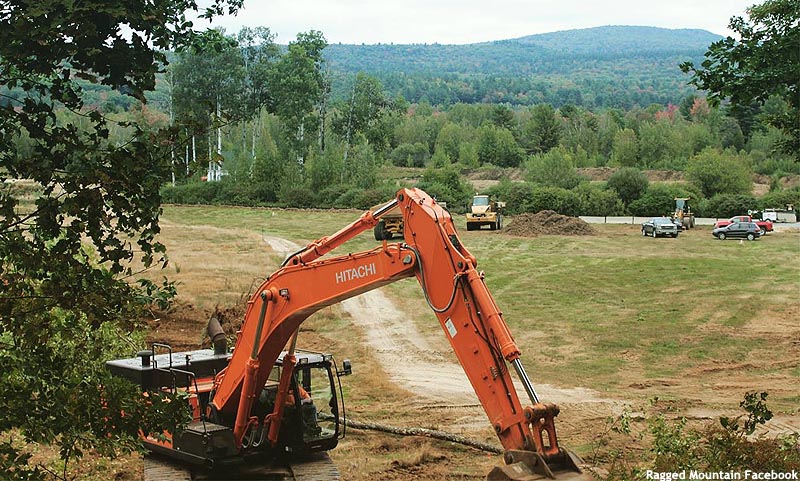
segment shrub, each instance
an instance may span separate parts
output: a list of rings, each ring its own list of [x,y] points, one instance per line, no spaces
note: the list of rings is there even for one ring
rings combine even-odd
[[[690,203],[692,211],[696,214],[700,214],[702,202],[701,196],[692,186],[682,185],[660,184],[651,184],[644,195],[631,203],[628,207],[629,213],[636,216],[661,216],[673,213],[675,209],[674,197],[689,197],[693,199]]]
[[[547,186],[569,189],[577,187],[582,182],[586,182],[586,178],[578,174],[575,165],[574,155],[562,146],[551,150],[546,153],[533,156],[525,164],[527,180]]]
[[[581,201],[578,195],[572,191],[556,187],[544,187],[535,189],[534,190],[529,202],[525,205],[526,212],[538,212],[544,210],[552,210],[564,215],[577,216],[580,214]]]
[[[724,472],[764,472],[789,473],[800,469],[800,453],[797,434],[772,438],[750,437],[758,425],[766,424],[773,416],[766,404],[767,392],[748,392],[739,406],[748,414],[734,418],[720,417],[718,423],[697,427],[689,426],[685,417],[670,422],[662,415],[648,418],[649,432],[639,433],[638,440],[649,434],[652,440],[647,460],[636,466],[625,460],[634,458],[635,454],[631,452],[619,454],[606,479],[610,481],[647,479],[646,471],[675,472],[694,470],[711,473]],[[613,432],[621,433],[634,439],[629,424],[623,424],[624,429],[611,428]]]
[[[194,182],[175,186],[166,186],[161,189],[162,202],[166,203],[183,204],[211,204],[216,203],[217,196],[220,186],[220,182]]]
[[[773,191],[766,194],[760,199],[760,204],[761,208],[783,208],[788,204],[792,204],[796,209],[800,209],[800,188],[793,188],[795,189]]]
[[[625,205],[628,205],[639,198],[646,193],[649,186],[649,181],[646,175],[638,169],[629,167],[620,169],[610,176],[607,182],[607,188],[614,190]]]
[[[399,188],[391,184],[384,184],[370,189],[350,188],[345,191],[333,202],[333,206],[337,208],[351,208],[363,210],[369,209],[374,206],[392,200]]]
[[[304,187],[293,187],[282,190],[279,201],[288,207],[307,208],[316,207],[316,201],[314,193],[311,189]]]
[[[487,194],[501,201],[507,202],[505,212],[511,215],[527,212],[526,207],[529,203],[533,195],[534,185],[526,182],[512,182],[508,180],[503,180],[498,184],[487,190]]]
[[[317,193],[317,203],[320,208],[329,208],[338,207],[337,201],[350,187],[344,184],[335,184],[324,188]]]
[[[606,190],[587,183],[579,186],[575,191],[580,200],[580,214],[591,216],[611,216],[624,214],[625,209],[622,201],[615,190]]]
[[[397,166],[419,167],[423,167],[430,157],[427,145],[419,142],[414,144],[408,143],[403,143],[397,146],[391,153],[389,157],[393,164]]]
[[[447,202],[449,210],[456,212],[463,212],[470,200],[472,195],[471,187],[463,181],[460,172],[456,167],[451,165],[440,169],[426,169],[423,175],[422,181],[419,183],[418,187],[434,197],[438,200]]]
[[[738,215],[744,215],[750,210],[757,210],[759,203],[752,195],[719,194],[699,204],[698,213],[703,217],[726,218]]]

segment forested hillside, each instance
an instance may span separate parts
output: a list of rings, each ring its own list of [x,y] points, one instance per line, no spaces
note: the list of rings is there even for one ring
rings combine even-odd
[[[400,95],[410,102],[426,101],[433,104],[493,102],[527,105],[545,102],[557,106],[569,103],[590,108],[603,107],[629,108],[657,103],[678,103],[681,98],[694,92],[677,65],[686,60],[699,61],[709,45],[721,37],[703,30],[673,30],[651,27],[608,26],[588,29],[564,31],[469,45],[393,45],[389,44],[367,45],[330,44],[324,52],[334,81],[333,97],[347,95],[346,78],[361,70],[379,78],[391,94]]]

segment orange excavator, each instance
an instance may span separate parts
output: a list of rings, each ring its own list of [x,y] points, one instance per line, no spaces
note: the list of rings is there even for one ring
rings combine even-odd
[[[401,189],[390,203],[365,213],[335,234],[321,238],[293,254],[252,294],[232,353],[227,352],[225,336],[217,323],[210,322],[209,331],[215,348],[175,354],[165,345],[156,345],[133,358],[110,361],[106,364],[113,373],[139,383],[144,390],[168,389],[185,391],[194,419],[184,430],[143,439],[147,448],[166,459],[144,469],[148,481],[175,481],[175,465],[187,473],[183,479],[215,479],[235,464],[257,473],[253,479],[286,479],[313,481],[338,479],[338,473],[325,452],[335,447],[344,429],[340,376],[351,373],[350,361],[343,361],[341,371],[331,355],[296,349],[299,327],[314,311],[404,278],[416,276],[428,305],[434,312],[505,451],[504,465],[494,467],[487,480],[592,479],[581,467],[580,458],[559,445],[555,424],[558,406],[541,402],[522,364],[521,353],[485,283],[483,273],[476,269],[477,260],[460,241],[449,212],[420,189]],[[384,213],[400,210],[404,224],[404,242],[383,243],[372,250],[334,257],[324,257],[335,248],[376,225]],[[533,405],[522,406],[508,366],[514,369]]]

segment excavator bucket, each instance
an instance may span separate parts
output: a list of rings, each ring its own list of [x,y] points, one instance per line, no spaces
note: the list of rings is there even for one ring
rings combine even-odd
[[[595,479],[589,472],[581,467],[584,463],[577,455],[562,448],[557,454],[546,459],[539,453],[531,451],[512,450],[506,451],[504,458],[507,465],[494,467],[487,476],[486,481],[530,481],[547,480],[570,481],[590,481]]]

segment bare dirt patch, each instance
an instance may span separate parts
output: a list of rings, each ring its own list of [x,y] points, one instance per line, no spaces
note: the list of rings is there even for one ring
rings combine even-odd
[[[584,221],[576,217],[572,217],[559,214],[551,210],[545,210],[534,214],[526,213],[515,216],[509,226],[505,229],[505,233],[509,235],[528,237],[534,237],[540,235],[596,235],[596,230]]]
[[[682,171],[668,170],[644,170],[643,172],[651,182],[683,182],[685,179]],[[587,167],[576,169],[579,174],[587,178],[591,181],[607,181],[613,174],[619,170],[618,168],[608,167]]]

